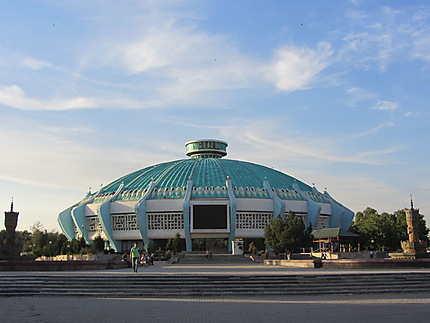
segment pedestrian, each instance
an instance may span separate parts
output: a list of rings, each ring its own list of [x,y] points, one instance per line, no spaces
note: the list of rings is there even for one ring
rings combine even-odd
[[[153,265],[154,265],[154,253],[151,253],[150,258],[150,264]]]
[[[322,255],[322,259],[325,260],[326,260],[327,256],[326,251],[323,251]]]
[[[144,267],[147,267],[146,256],[145,254],[141,254],[139,263]]]
[[[133,244],[135,245],[131,248],[130,253],[130,259],[132,260],[132,264],[133,270],[136,274],[137,273],[139,260],[140,253],[140,249],[138,248],[138,244],[136,243]]]
[[[128,268],[131,268],[132,267],[131,262],[128,258],[128,254],[126,253],[125,252],[122,256],[122,260],[126,263]]]

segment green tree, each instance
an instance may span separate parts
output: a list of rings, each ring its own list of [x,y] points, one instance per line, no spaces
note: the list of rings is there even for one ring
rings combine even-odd
[[[180,236],[180,232],[176,233],[174,238],[172,239],[171,244],[172,250],[174,254],[175,254],[182,251],[182,240]]]
[[[165,250],[167,251],[171,251],[173,248],[173,240],[171,239],[169,239],[166,244]]]
[[[36,222],[31,228],[32,231],[31,234],[25,231],[20,234],[21,239],[25,239],[23,242],[23,251],[30,252],[37,257],[42,256],[55,256],[61,254],[63,249],[63,245],[67,243],[67,239],[65,235],[61,233],[55,232],[48,232],[45,230],[43,230],[43,226],[40,222]]]
[[[75,239],[75,238],[70,241],[71,253],[74,254],[83,254],[87,252],[87,245],[84,237],[79,238],[81,239]]]
[[[100,234],[94,238],[93,243],[92,243],[90,248],[92,253],[97,254],[102,252],[105,248],[105,243],[103,239],[100,235]]]
[[[17,248],[21,251],[27,252],[31,251],[29,247],[31,246],[32,233],[26,230],[22,231],[17,231],[16,234],[16,240]]]
[[[1,230],[0,233],[0,256],[2,256],[4,252],[3,250],[3,246],[6,238],[6,230]]]
[[[361,246],[365,250],[377,250],[396,251],[401,249],[400,242],[408,239],[407,233],[406,216],[405,210],[399,210],[391,214],[384,212],[380,214],[375,209],[368,207],[362,212],[357,212],[352,225],[351,226],[351,230],[359,234]],[[426,226],[426,222],[421,214],[419,227],[421,240],[428,241],[428,236],[429,230]]]
[[[282,252],[286,252],[289,254],[294,250],[303,247],[308,247],[311,243],[311,237],[300,217],[296,216],[292,211],[286,217],[282,217],[279,215],[270,221],[269,225],[264,228],[264,237],[266,245],[277,253]]]
[[[394,216],[395,215],[398,222],[399,228],[402,232],[401,237],[401,241],[406,240],[408,240],[407,227],[406,218],[406,214],[405,209],[401,209],[394,212]],[[419,231],[419,239],[425,241],[429,242],[429,237],[430,229],[427,227],[426,222],[423,215],[419,213],[419,223],[418,227]]]
[[[48,243],[48,237],[47,233],[44,232],[39,230],[35,230],[32,232],[31,245],[31,251],[34,255],[38,257],[40,256],[45,255],[46,247]]]

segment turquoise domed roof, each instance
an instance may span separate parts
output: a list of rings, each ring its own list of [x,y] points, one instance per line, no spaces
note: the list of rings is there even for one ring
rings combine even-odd
[[[78,233],[88,239],[101,230],[115,250],[121,250],[121,241],[136,239],[135,230],[148,246],[150,239],[167,239],[172,230],[183,230],[188,251],[192,251],[192,229],[201,234],[199,227],[193,227],[194,211],[203,206],[209,209],[214,209],[219,205],[223,206],[230,227],[223,227],[228,233],[230,241],[234,241],[237,232],[262,238],[262,233],[253,231],[263,229],[262,225],[272,217],[293,210],[313,227],[323,224],[330,227],[339,227],[346,230],[350,226],[354,213],[333,199],[327,192],[321,193],[316,189],[289,175],[265,166],[249,162],[224,158],[227,154],[227,142],[210,139],[201,139],[185,143],[188,158],[165,162],[146,167],[121,177],[102,187],[95,193],[90,192],[81,200],[59,214],[58,221],[63,231],[71,239]],[[161,227],[162,222],[175,223],[175,229],[168,227]],[[157,223],[158,227],[152,226],[148,227],[149,223]],[[251,221],[253,227],[249,228]]]
[[[151,193],[149,199],[184,198],[188,181],[193,180],[193,187],[192,198],[216,197],[228,197],[226,185],[226,179],[231,180],[235,197],[240,198],[270,198],[263,184],[266,180],[278,196],[284,199],[302,200],[300,194],[293,188],[293,184],[297,185],[302,192],[306,192],[312,199],[318,202],[327,202],[322,194],[315,193],[310,186],[294,178],[279,171],[260,165],[248,162],[228,159],[212,158],[191,158],[162,163],[147,167],[122,177],[102,187],[97,196],[89,195],[95,198],[94,202],[101,202],[113,195],[123,183],[122,190],[115,200],[135,200],[143,197],[152,183],[156,183],[155,189]]]
[[[191,198],[229,198],[225,181],[230,180],[236,198],[270,198],[271,194],[267,192],[269,186],[281,199],[292,200],[303,200],[303,194],[317,202],[328,202],[324,195],[305,183],[281,172],[265,166],[243,161],[222,158],[226,153],[227,143],[219,140],[202,140],[186,142],[187,154],[192,158],[161,163],[147,167],[124,176],[102,187],[98,192],[88,195],[81,203],[91,199],[95,203],[102,202],[110,198],[122,187],[115,200],[137,200],[141,198],[147,193],[151,186],[156,186],[150,193],[149,199],[155,199],[184,198],[187,190],[187,182],[192,180],[192,189]],[[265,181],[270,185],[264,185]]]

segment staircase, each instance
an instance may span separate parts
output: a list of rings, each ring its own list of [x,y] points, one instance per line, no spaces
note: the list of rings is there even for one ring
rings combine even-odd
[[[218,264],[249,264],[254,262],[251,259],[247,258],[242,255],[235,255],[218,253],[214,253],[211,259],[207,259],[205,254],[197,253],[186,253],[183,257],[179,258],[178,262],[180,265],[185,264],[199,264],[201,265],[205,264],[209,265]]]
[[[110,297],[121,298],[162,297],[241,296],[290,295],[343,294],[386,293],[405,293],[428,292],[430,288],[430,273],[380,273],[375,274],[347,274],[343,275],[327,274],[318,274],[245,276],[246,275],[186,275],[182,274],[168,275],[153,275],[149,276],[136,274],[112,275],[91,274],[87,275],[64,275],[46,274],[15,276],[17,275],[6,275],[0,276],[0,297],[15,296],[87,297]]]

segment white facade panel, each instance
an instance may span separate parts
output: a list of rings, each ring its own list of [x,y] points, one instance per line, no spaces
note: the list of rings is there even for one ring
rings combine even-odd
[[[117,201],[111,202],[110,206],[110,210],[111,214],[116,214],[133,213],[135,212],[134,207],[137,202],[136,200],[134,201]]]
[[[167,212],[178,211],[182,212],[184,200],[182,199],[162,199],[158,200],[147,200],[146,203],[146,211],[149,212]]]
[[[331,204],[325,203],[319,203],[317,204],[321,206],[321,209],[320,214],[324,214],[327,215],[331,214],[332,211]]]
[[[235,237],[236,238],[263,238],[264,236],[264,230],[236,230]]]
[[[261,199],[241,198],[237,198],[236,201],[237,202],[236,209],[238,211],[256,211],[273,212],[273,200],[271,199]]]
[[[92,216],[97,215],[97,210],[101,203],[96,203],[92,204],[86,204],[85,207],[85,216]]]
[[[298,213],[306,213],[308,212],[307,201],[299,200],[282,200],[284,201],[286,205],[285,212],[287,213],[290,211]]]
[[[113,239],[118,240],[141,240],[141,238],[139,232],[140,231],[134,230],[132,231],[113,231]]]

